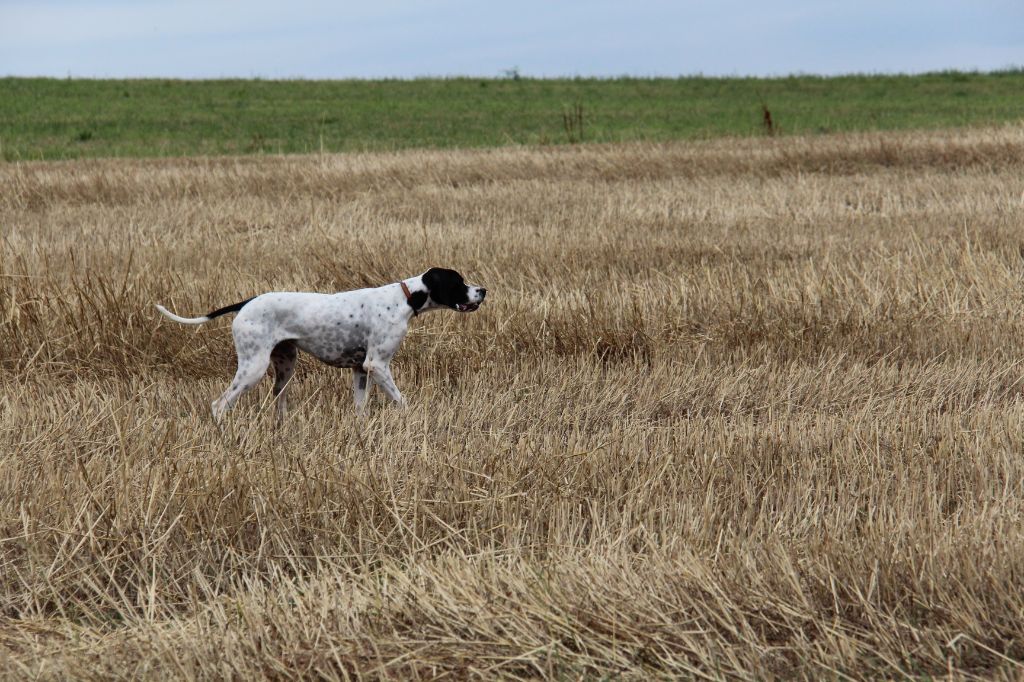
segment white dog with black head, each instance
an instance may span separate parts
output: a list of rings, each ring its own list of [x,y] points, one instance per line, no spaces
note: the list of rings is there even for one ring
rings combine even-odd
[[[378,384],[395,403],[404,406],[404,399],[393,380],[389,364],[405,336],[411,318],[425,311],[447,308],[462,312],[473,312],[484,301],[486,288],[466,284],[462,275],[451,269],[432,268],[423,274],[389,285],[330,294],[298,292],[271,292],[215,310],[202,317],[186,318],[175,315],[160,305],[155,306],[162,314],[179,323],[197,325],[229,313],[238,313],[231,326],[238,360],[238,369],[229,387],[212,405],[214,419],[219,421],[243,393],[258,384],[272,363],[275,371],[274,393],[278,423],[282,422],[287,408],[286,391],[294,371],[299,349],[305,351],[328,365],[353,369],[352,387],[357,410],[362,413],[372,384]]]

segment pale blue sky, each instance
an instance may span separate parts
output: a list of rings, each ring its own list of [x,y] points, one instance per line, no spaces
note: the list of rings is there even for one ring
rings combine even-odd
[[[495,2],[384,0],[373,2],[230,0],[0,0],[0,75],[76,77],[216,77],[313,78],[451,76],[499,76],[514,66],[525,76],[575,76],[782,75],[791,73],[916,72],[945,69],[988,70],[1024,65],[1024,0],[865,0],[785,0],[670,2],[657,0],[544,2],[537,0]]]

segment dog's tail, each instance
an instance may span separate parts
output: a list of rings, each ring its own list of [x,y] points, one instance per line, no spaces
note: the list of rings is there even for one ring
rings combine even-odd
[[[171,312],[161,305],[157,304],[156,307],[158,311],[170,319],[179,323],[193,325],[198,325],[203,324],[219,316],[239,311],[244,306],[252,300],[251,298],[243,301],[220,308],[213,311],[204,316],[192,318],[187,318],[181,317]]]

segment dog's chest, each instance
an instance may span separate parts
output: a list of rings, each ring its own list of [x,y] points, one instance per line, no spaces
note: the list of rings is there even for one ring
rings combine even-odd
[[[352,347],[354,348],[344,348],[336,352],[332,352],[324,356],[316,356],[322,361],[331,366],[345,368],[354,368],[362,366],[366,358],[366,348]]]
[[[315,323],[305,325],[304,334],[296,341],[299,348],[329,365],[349,368],[362,366],[367,357],[367,350],[374,346],[376,355],[390,355],[392,345],[396,346],[403,335],[400,322],[395,317],[393,304],[389,307],[372,300],[349,300],[323,311]]]
[[[368,334],[366,330],[354,326],[348,327],[340,322],[333,322],[315,329],[311,334],[297,342],[301,349],[327,364],[338,367],[360,367],[366,358],[368,343]]]

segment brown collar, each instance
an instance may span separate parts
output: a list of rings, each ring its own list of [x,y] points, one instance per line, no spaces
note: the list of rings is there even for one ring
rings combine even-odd
[[[408,287],[404,281],[400,281],[399,283],[405,296],[408,303],[413,308],[413,312],[414,316],[418,316],[418,311],[413,303],[411,299],[412,295]]]

